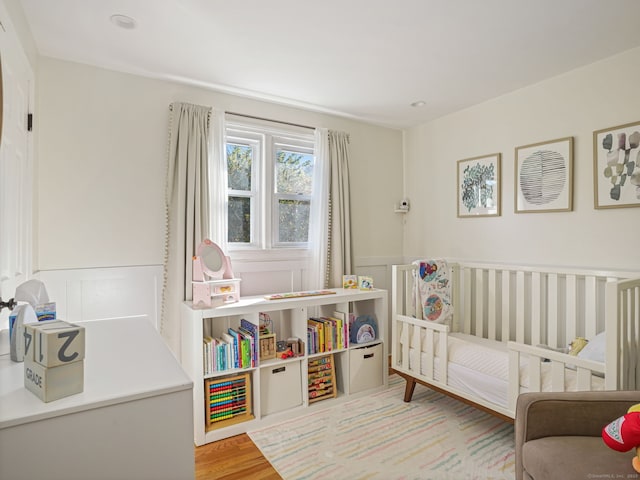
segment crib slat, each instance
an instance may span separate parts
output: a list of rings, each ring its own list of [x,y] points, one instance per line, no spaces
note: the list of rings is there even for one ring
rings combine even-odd
[[[523,271],[517,271],[516,274],[516,341],[520,343],[525,343],[525,277]]]
[[[564,379],[565,371],[565,365],[563,362],[553,361],[551,363],[551,391],[556,392],[565,391],[565,377]]]
[[[411,371],[417,373],[415,374],[420,374],[421,370],[421,360],[420,356],[421,346],[421,334],[420,327],[414,324],[411,328],[411,342],[410,340],[411,348],[414,353],[414,360],[411,366]]]
[[[474,335],[481,337],[484,337],[484,330],[483,326],[484,322],[484,307],[483,309],[485,287],[483,279],[483,269],[476,269],[475,272],[475,330]]]
[[[638,361],[640,361],[640,356],[638,340],[640,336],[640,287],[636,287],[635,289],[631,289],[629,297],[630,301],[628,314],[630,319],[628,323],[631,327],[631,338],[637,340],[630,342],[629,350],[633,352],[633,360],[632,364],[635,370],[635,381],[632,388],[637,390],[640,386],[640,369],[638,366]]]
[[[510,273],[507,269],[502,271],[501,292],[501,298],[502,310],[501,315],[502,325],[501,340],[504,342],[511,340],[510,327]]]
[[[592,375],[590,370],[584,368],[578,367],[576,376],[577,380],[577,391],[587,391],[591,390],[591,379]]]
[[[520,392],[520,351],[509,349],[508,355],[509,357],[509,367],[508,398],[508,406],[511,411],[515,411],[517,399]]]
[[[638,366],[638,354],[635,343],[637,342],[633,339],[639,338],[637,336],[636,323],[634,320],[634,307],[633,303],[634,299],[633,295],[627,295],[627,309],[626,313],[628,318],[627,323],[629,331],[629,338],[630,340],[627,349],[629,353],[629,383],[636,387],[636,378]],[[629,293],[633,293],[631,290]]]
[[[469,334],[471,330],[471,314],[472,310],[471,297],[471,272],[469,268],[464,268],[463,273],[464,295],[463,304],[464,312],[464,316],[462,328],[462,332]]]
[[[629,318],[629,311],[628,307],[631,300],[630,300],[629,290],[621,290],[620,307],[620,314],[623,321],[620,327],[620,335],[619,339],[620,343],[620,357],[622,369],[622,376],[624,385],[622,388],[627,389],[632,387],[629,385],[635,382],[635,376],[632,376],[630,372],[630,363],[629,334],[627,322]]]
[[[548,324],[547,333],[547,344],[553,347],[559,347],[558,332],[558,281],[557,274],[549,274],[547,281],[547,320]]]
[[[592,276],[587,276],[585,279],[585,334],[586,339],[591,339],[596,335],[597,331],[596,319],[597,309],[596,277]]]
[[[496,315],[496,271],[492,269],[488,271],[487,291],[488,297],[487,313],[488,327],[488,338],[493,339],[497,339],[496,332],[496,326],[497,322]]]
[[[542,390],[541,381],[541,358],[537,356],[529,356],[529,387],[530,391],[534,392],[538,392]]]
[[[541,343],[541,277],[539,272],[533,272],[531,276],[531,345],[537,345]]]
[[[425,340],[425,345],[423,349],[418,350],[419,354],[420,362],[422,359],[422,352],[426,352],[426,371],[422,373],[427,376],[430,380],[434,378],[434,354],[435,356],[434,347],[434,332],[430,329],[426,329]]]
[[[565,326],[566,336],[565,341],[568,343],[577,337],[577,333],[576,320],[577,316],[576,311],[577,298],[576,289],[576,279],[575,275],[566,275],[566,300],[565,319],[566,328]]]
[[[449,359],[448,354],[448,334],[449,330],[448,328],[443,332],[438,332],[439,351],[440,357],[439,355],[440,362],[439,360],[440,380],[441,382],[446,384],[448,381],[448,363]]]
[[[410,349],[409,338],[409,332],[410,328],[409,324],[405,324],[404,322],[398,321],[399,325],[401,342],[402,346],[402,350],[401,363],[403,370],[408,371],[409,369],[409,353]]]

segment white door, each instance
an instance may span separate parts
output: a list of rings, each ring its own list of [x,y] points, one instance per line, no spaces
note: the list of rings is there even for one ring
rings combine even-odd
[[[32,135],[28,130],[28,117],[33,99],[33,72],[4,6],[0,1],[0,62],[2,73],[2,129],[0,143],[0,297],[5,301],[14,297],[16,286],[30,278],[32,271],[33,144]],[[0,313],[0,329],[7,328],[9,310],[5,308]]]

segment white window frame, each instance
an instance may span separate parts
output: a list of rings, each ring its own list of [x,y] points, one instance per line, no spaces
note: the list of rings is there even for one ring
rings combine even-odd
[[[312,195],[276,194],[275,189],[276,172],[275,163],[277,147],[286,147],[306,153],[314,154],[314,135],[312,130],[298,127],[281,126],[272,122],[228,116],[226,120],[225,137],[225,156],[227,143],[244,145],[251,141],[255,156],[252,163],[252,193],[253,197],[251,205],[251,242],[246,244],[228,243],[228,250],[234,253],[234,257],[248,260],[265,258],[274,259],[293,259],[308,258],[310,251],[308,242],[295,243],[277,241],[279,222],[278,210],[279,206],[278,199],[285,198],[312,201]],[[227,196],[234,195],[235,191],[227,190]],[[243,191],[241,196],[246,196]]]

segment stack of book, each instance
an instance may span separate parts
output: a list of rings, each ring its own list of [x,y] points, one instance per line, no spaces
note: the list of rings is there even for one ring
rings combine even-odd
[[[217,337],[205,336],[203,340],[203,359],[204,375],[210,375],[217,372],[235,369],[243,369],[255,367],[258,356],[257,351],[257,326],[242,318],[239,328],[230,328]]]
[[[328,352],[348,348],[348,336],[347,323],[344,318],[344,314],[337,312],[331,317],[312,317],[307,320],[307,353],[312,354]]]

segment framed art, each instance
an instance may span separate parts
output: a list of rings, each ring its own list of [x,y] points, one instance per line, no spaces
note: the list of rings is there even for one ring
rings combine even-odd
[[[593,154],[594,162],[594,205],[596,209],[640,206],[640,122],[637,122],[596,131],[593,132],[594,146]]]
[[[573,155],[573,137],[568,137],[555,140],[517,147],[515,151],[515,213],[550,212],[572,211]]]
[[[500,169],[501,153],[487,155],[457,161],[457,217],[499,216],[501,199],[500,190]]]

